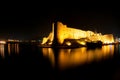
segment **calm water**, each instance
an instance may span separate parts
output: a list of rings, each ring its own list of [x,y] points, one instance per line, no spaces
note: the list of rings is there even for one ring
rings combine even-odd
[[[102,48],[91,49],[87,49],[86,47],[77,48],[73,49],[69,49],[45,48],[41,48],[36,45],[24,44],[8,44],[2,45],[1,43],[0,48],[0,64],[1,66],[5,65],[6,66],[11,66],[12,64],[12,68],[7,67],[7,71],[9,71],[16,70],[12,72],[19,73],[23,72],[22,73],[21,75],[17,75],[18,77],[22,77],[27,75],[25,74],[30,74],[26,77],[31,77],[39,79],[49,79],[58,80],[58,79],[62,80],[71,79],[76,80],[74,79],[84,80],[93,79],[91,80],[105,79],[110,80],[108,79],[115,80],[120,79],[120,45],[108,45],[102,46]],[[47,76],[45,77],[42,76]]]

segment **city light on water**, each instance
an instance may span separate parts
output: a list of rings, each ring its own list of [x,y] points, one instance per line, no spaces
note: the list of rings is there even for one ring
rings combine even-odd
[[[51,62],[53,67],[55,67],[55,60],[54,53],[52,49],[53,48],[42,48],[43,56],[45,57],[49,57],[49,59]]]
[[[6,51],[7,51],[10,56],[12,52],[13,53],[19,54],[19,44],[7,44],[7,50]],[[6,49],[5,44],[0,44],[0,56],[3,58],[5,58],[5,49]]]
[[[8,46],[8,54],[11,55],[9,54],[13,53],[19,54],[19,44],[10,44],[6,45]]]
[[[3,59],[5,57],[4,50],[5,52],[4,45],[4,44],[1,44],[0,47],[0,54]]]
[[[95,61],[95,62],[98,61],[103,60],[101,59],[106,59],[113,56],[114,52],[114,45],[104,45],[106,46],[102,46],[102,48],[91,49],[89,50],[85,47],[78,48],[72,49],[59,49],[59,52],[58,53],[54,53],[54,50],[51,48],[42,48],[42,50],[44,57],[48,57],[50,60],[52,64],[55,68],[55,56],[56,58],[55,54],[58,54],[58,59],[56,63],[58,63],[59,68],[61,69],[65,69],[70,67],[81,66],[79,65],[89,64]]]

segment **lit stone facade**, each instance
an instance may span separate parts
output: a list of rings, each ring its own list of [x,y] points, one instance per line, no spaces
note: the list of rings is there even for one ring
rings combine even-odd
[[[67,27],[68,26],[61,23],[62,22],[57,22],[57,26],[54,26],[54,24],[52,24],[52,31],[49,35],[48,37],[44,37],[42,43],[42,44],[46,44],[47,43],[52,44],[52,42],[54,38],[54,27],[58,27],[57,28],[56,32],[57,30],[56,34],[57,32],[56,36],[57,34],[57,39],[59,44],[63,44],[64,40],[67,39],[76,39],[76,40],[84,38],[88,41],[92,41],[90,42],[95,41],[102,41],[104,43],[113,43],[114,42],[114,38],[112,34],[107,34],[103,35],[100,33],[95,33],[92,31],[87,30],[89,31],[83,31],[85,30],[78,29]]]

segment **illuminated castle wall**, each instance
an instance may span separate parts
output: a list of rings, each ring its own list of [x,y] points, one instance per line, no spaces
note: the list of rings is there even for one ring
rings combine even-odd
[[[58,29],[57,27],[57,33],[58,41],[61,45],[64,41],[64,39],[78,39],[82,38],[91,37],[89,36],[95,34],[91,31],[85,31],[78,29],[70,28],[66,26],[68,25],[64,25],[60,22],[57,23],[58,27],[57,25]]]
[[[98,41],[98,40],[103,42],[104,43],[113,43],[114,42],[114,38],[112,34],[107,34],[103,35],[100,33],[96,33],[92,31],[87,30],[89,31],[83,31],[85,30],[78,29],[67,27],[68,26],[61,23],[62,22],[57,22],[57,26],[54,26],[54,22],[52,25],[52,31],[49,35],[48,37],[44,37],[42,43],[42,44],[46,44],[47,43],[52,44],[52,42],[54,38],[54,27],[57,27],[56,34],[57,32],[56,36],[57,34],[57,39],[59,44],[63,44],[64,40],[67,39],[76,39],[77,40],[78,39],[85,38],[89,41]]]

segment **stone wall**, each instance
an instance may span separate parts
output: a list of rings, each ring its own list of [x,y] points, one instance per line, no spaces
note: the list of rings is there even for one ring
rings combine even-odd
[[[55,23],[58,25],[54,26],[52,23],[52,31],[49,35],[48,37],[44,37],[43,40],[42,44],[44,44],[48,42],[48,41],[51,42],[53,41],[55,33],[54,35],[54,31],[56,31],[53,29],[56,29],[57,42],[60,44],[63,44],[64,40],[67,39],[78,39],[85,38],[90,41],[98,41],[98,40],[103,42],[104,43],[113,43],[114,41],[114,36],[111,34],[107,34],[103,35],[100,33],[95,33],[92,31],[88,31],[90,30],[86,31],[79,29],[77,29],[69,27],[66,27],[68,26],[63,24],[60,22]],[[56,27],[58,28],[55,28]]]

